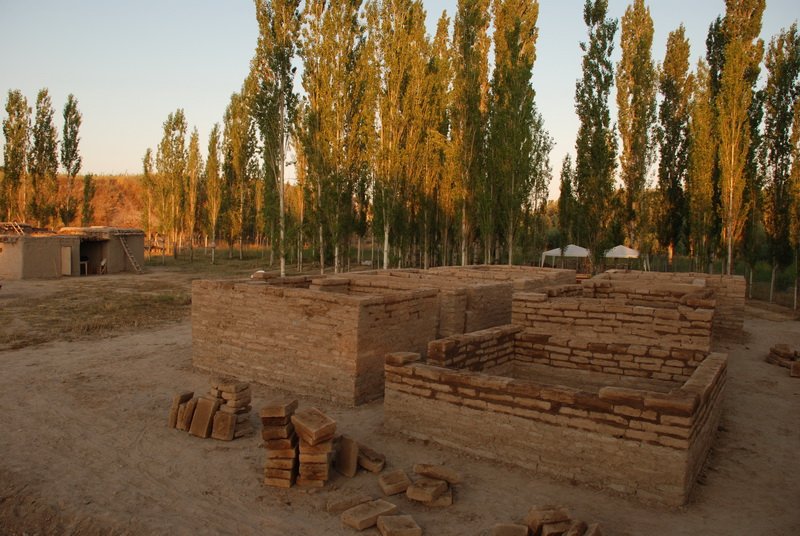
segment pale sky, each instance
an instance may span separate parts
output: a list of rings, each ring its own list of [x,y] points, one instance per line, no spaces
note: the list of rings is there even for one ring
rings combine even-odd
[[[147,147],[155,148],[160,139],[162,124],[168,113],[183,107],[190,127],[197,126],[204,151],[211,126],[221,120],[231,93],[238,90],[247,73],[258,35],[253,2],[244,0],[142,0],[135,2],[100,0],[38,0],[34,1],[0,0],[0,90],[3,99],[0,118],[4,119],[8,90],[20,88],[33,108],[39,88],[48,87],[56,112],[56,123],[60,133],[64,103],[69,93],[76,95],[83,118],[80,149],[83,159],[82,173],[141,173],[141,159]],[[537,104],[556,143],[550,157],[554,175],[550,190],[551,197],[558,196],[558,175],[564,154],[573,153],[578,124],[574,109],[574,91],[581,67],[580,41],[586,39],[586,29],[582,19],[582,0],[540,0],[539,35],[533,78]],[[705,51],[705,38],[709,24],[724,11],[724,0],[649,0],[655,31],[652,55],[659,62],[663,59],[667,34],[683,22],[690,42],[693,67]],[[800,17],[800,4],[793,0],[768,0],[761,33],[765,41]],[[452,19],[458,0],[423,0],[428,16],[428,29],[431,34],[443,9]],[[621,18],[630,0],[609,0],[609,17]],[[615,61],[619,56],[619,29],[616,36]]]

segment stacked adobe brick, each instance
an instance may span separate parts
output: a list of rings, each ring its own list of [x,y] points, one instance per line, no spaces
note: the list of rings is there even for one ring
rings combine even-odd
[[[283,488],[289,488],[295,483],[297,476],[298,462],[297,449],[298,437],[291,419],[298,405],[297,400],[273,400],[260,409],[260,415],[262,426],[262,438],[265,443],[267,454],[267,460],[265,465],[264,484],[268,486]]]
[[[168,427],[188,432],[195,437],[210,438],[227,441],[252,434],[253,430],[250,420],[251,397],[249,384],[216,379],[214,379],[209,394],[194,398],[194,393],[190,391],[178,393],[173,398],[168,421]]]
[[[800,377],[800,351],[794,350],[787,344],[777,344],[770,348],[770,351],[766,358],[766,362],[788,368],[791,376],[794,377]]]

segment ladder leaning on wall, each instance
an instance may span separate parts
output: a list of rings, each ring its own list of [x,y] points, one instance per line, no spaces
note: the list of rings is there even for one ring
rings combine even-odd
[[[137,274],[142,274],[142,269],[138,262],[132,254],[126,241],[125,237],[120,235],[118,237],[120,241],[124,251],[126,254],[134,269]]]

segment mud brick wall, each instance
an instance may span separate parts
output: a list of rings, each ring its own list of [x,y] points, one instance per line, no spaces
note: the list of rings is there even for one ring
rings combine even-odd
[[[439,267],[428,269],[429,273],[455,278],[489,281],[508,281],[512,283],[515,291],[530,291],[539,289],[544,287],[570,284],[574,284],[576,280],[576,272],[572,270],[516,266],[484,265],[472,265],[464,267]]]
[[[353,275],[353,281],[375,278],[375,286],[388,285],[402,285],[405,289],[422,288],[435,288],[439,290],[439,324],[438,337],[446,337],[451,335],[474,331],[509,323],[511,316],[511,302],[514,285],[509,281],[502,281],[462,278],[439,274],[429,270],[405,269],[407,270],[386,270],[363,272]]]
[[[640,340],[632,341],[602,334],[589,338],[573,335],[539,333],[531,330],[516,332],[515,339],[515,360],[522,363],[530,363],[634,377],[683,382],[689,378],[708,354],[707,350],[672,347],[667,344],[645,344]]]
[[[360,404],[383,395],[383,358],[386,352],[412,348],[424,354],[427,342],[436,338],[437,301],[435,290],[419,290],[380,295],[356,295],[291,287],[302,282],[294,281],[288,286],[260,283],[243,283],[212,281],[194,281],[192,289],[192,337],[194,366],[214,373],[350,405]]]
[[[713,333],[716,338],[728,338],[741,339],[744,334],[743,326],[746,283],[742,276],[733,276],[698,273],[625,272],[610,270],[594,278],[599,280],[620,281],[632,281],[644,286],[668,282],[672,283],[691,284],[697,280],[705,281],[705,286],[713,291],[713,296],[716,302],[716,312],[713,325]]]
[[[706,351],[710,350],[712,322],[714,316],[713,301],[702,300],[695,306],[678,304],[673,308],[635,306],[590,298],[562,298],[550,299],[543,293],[518,293],[514,294],[512,309],[512,323],[542,333],[556,333],[568,330],[585,338],[593,337],[599,334],[614,335],[620,338],[636,337],[644,344]]]
[[[719,403],[723,391],[726,356],[714,353],[683,386],[668,394],[642,390],[608,387],[595,392],[415,363],[398,366],[386,364],[385,428],[419,438],[430,440],[476,455],[518,465],[549,475],[633,496],[644,501],[677,506],[685,503],[710,446],[719,416]]]
[[[511,325],[507,325],[449,337],[430,342],[428,346],[427,360],[429,364],[455,369],[462,369],[473,371],[487,372],[491,371],[496,372],[515,359],[515,337],[523,328]]]

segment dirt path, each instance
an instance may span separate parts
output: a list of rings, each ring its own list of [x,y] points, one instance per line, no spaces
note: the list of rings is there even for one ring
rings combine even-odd
[[[338,477],[325,490],[310,492],[295,488],[284,492],[260,485],[264,455],[256,436],[228,443],[198,439],[165,427],[170,395],[185,388],[205,392],[209,378],[191,370],[191,328],[187,320],[154,329],[129,331],[112,338],[55,342],[0,353],[0,533],[83,534],[280,534],[307,535],[352,533],[323,508],[328,499],[344,489],[380,494],[375,475],[363,472],[353,479]],[[342,431],[386,453],[390,467],[410,468],[414,462],[444,463],[463,472],[466,481],[456,488],[456,505],[444,510],[428,509],[398,498],[402,512],[413,514],[428,535],[485,535],[495,522],[522,520],[530,504],[559,502],[569,506],[576,517],[603,523],[605,534],[725,535],[736,534],[798,534],[800,525],[800,380],[790,378],[785,370],[762,361],[770,346],[781,341],[800,348],[800,322],[762,315],[746,321],[750,339],[746,345],[722,345],[730,353],[729,376],[722,427],[708,467],[688,506],[678,512],[649,507],[563,482],[556,482],[510,466],[480,460],[431,444],[388,435],[382,431],[382,405],[378,402],[355,410],[316,404],[336,418]],[[254,386],[254,408],[275,394],[263,387]]]

